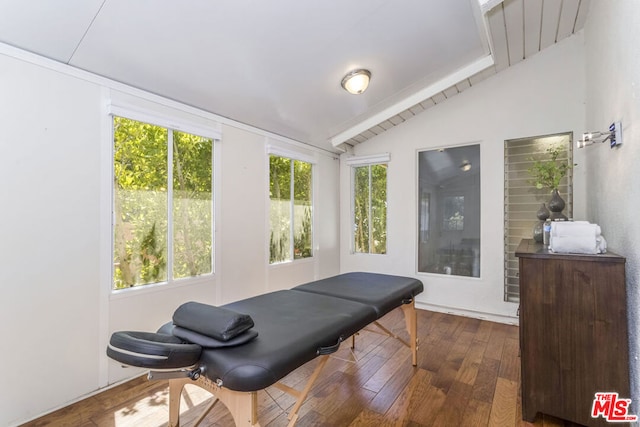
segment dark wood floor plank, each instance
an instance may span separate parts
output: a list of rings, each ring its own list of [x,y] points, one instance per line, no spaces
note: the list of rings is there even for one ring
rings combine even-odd
[[[376,355],[375,355],[365,359],[356,361],[346,366],[343,372],[352,376],[358,380],[358,382],[361,386],[368,382],[389,360]]]
[[[496,385],[495,393],[491,409],[488,426],[493,427],[499,427],[507,425],[513,425],[515,421],[518,388],[518,384],[514,381],[498,377]]]
[[[468,352],[465,357],[456,376],[455,380],[468,384],[474,385],[476,380],[479,368],[480,368],[487,343],[486,342],[478,341],[474,339],[469,348]]]
[[[439,334],[436,336],[431,336],[420,342],[420,350],[418,356],[418,366],[423,369],[433,372],[438,372],[441,366],[446,359],[453,344],[453,341],[445,339]]]
[[[397,349],[393,355],[387,359],[386,363],[379,368],[363,386],[362,387],[377,393],[388,383],[390,379],[396,375],[397,371],[403,368],[406,368],[407,361],[410,357],[410,349],[403,347]]]
[[[493,327],[497,324],[493,322],[483,321],[478,327],[475,336],[475,340],[483,342],[488,343]]]
[[[373,426],[380,427],[394,427],[398,425],[387,418],[384,414],[380,414],[376,412],[365,409],[347,426],[350,427],[369,427]]]
[[[431,377],[431,373],[422,369],[417,369],[409,383],[394,402],[387,412],[383,415],[386,422],[394,425],[401,426],[408,422],[408,415],[412,411],[411,406],[418,406],[421,402],[418,401],[420,394],[415,391],[420,387],[430,384]]]
[[[434,427],[440,427],[459,426],[463,425],[462,420],[465,411],[468,406],[472,390],[472,385],[454,381],[448,391],[444,402],[433,424]]]
[[[501,359],[505,340],[506,338],[506,332],[502,325],[497,324],[493,326],[487,347],[485,352],[484,357],[499,360]]]
[[[500,361],[499,377],[514,381],[518,381],[518,373],[520,369],[520,360],[518,356],[519,352],[519,339],[507,338],[505,341],[503,348],[503,356]]]
[[[408,353],[405,358],[399,361],[400,367],[395,373],[385,384],[371,401],[369,408],[375,412],[386,413],[407,385],[418,368],[411,367],[411,357]]]
[[[413,405],[410,405],[407,416],[408,419],[420,425],[431,426],[434,422],[446,399],[446,394],[442,389],[435,387],[430,384],[422,384],[416,388],[415,397],[412,401]]]
[[[488,425],[489,418],[491,410],[491,403],[471,399],[468,404],[467,408],[465,409],[460,426],[484,426]]]
[[[495,393],[495,387],[498,376],[500,361],[495,359],[483,357],[482,362],[478,369],[476,380],[474,383],[472,398],[476,400],[485,402],[492,403]]]

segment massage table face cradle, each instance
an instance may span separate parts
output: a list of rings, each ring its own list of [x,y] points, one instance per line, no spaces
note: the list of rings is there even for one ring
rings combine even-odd
[[[149,374],[150,380],[169,379],[170,389],[170,426],[178,426],[181,393],[185,384],[194,384],[214,394],[214,401],[201,415],[196,426],[219,400],[229,409],[237,426],[258,426],[257,413],[257,391],[272,385],[296,398],[296,402],[289,414],[290,426],[294,425],[298,417],[298,411],[305,400],[313,384],[328,361],[329,354],[337,350],[341,342],[371,324],[378,328],[377,332],[397,339],[411,349],[413,367],[417,365],[417,318],[413,297],[423,291],[422,283],[415,279],[369,273],[348,273],[331,278],[309,283],[289,290],[261,295],[224,306],[229,309],[249,314],[255,323],[257,338],[238,346],[203,350],[195,365],[178,369],[160,369],[154,364]],[[278,382],[281,378],[315,357],[320,357],[320,361],[303,390],[297,390]],[[380,324],[377,320],[398,306],[402,308],[410,342],[404,341]],[[167,324],[159,332],[172,334],[173,325]],[[109,349],[110,357],[123,362],[122,356]],[[126,363],[138,366],[144,365],[132,363],[129,355],[125,357]]]

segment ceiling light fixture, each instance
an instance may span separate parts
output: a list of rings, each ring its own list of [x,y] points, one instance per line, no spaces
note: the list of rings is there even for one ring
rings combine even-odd
[[[470,170],[472,166],[470,162],[469,161],[465,161],[460,165],[460,169],[465,172]]]
[[[368,87],[371,76],[371,71],[364,69],[357,69],[351,71],[345,75],[341,82],[341,86],[348,92],[352,94],[360,94],[364,92]]]

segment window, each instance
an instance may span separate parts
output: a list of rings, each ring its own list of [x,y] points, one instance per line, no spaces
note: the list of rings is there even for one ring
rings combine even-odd
[[[418,152],[419,201],[418,206],[419,229],[418,244],[418,271],[423,272],[472,277],[480,277],[480,148],[478,144],[466,146]]]
[[[444,204],[443,222],[442,229],[445,231],[462,231],[464,228],[464,195],[458,196],[447,196],[443,198]]]
[[[556,135],[538,136],[504,141],[504,166],[505,170],[504,187],[504,236],[504,301],[519,302],[519,267],[518,260],[515,256],[515,251],[522,238],[532,238],[534,225],[538,222],[536,213],[540,208],[542,203],[548,203],[550,196],[549,191],[545,189],[538,189],[533,185],[531,176],[528,171],[536,159],[545,159],[549,157],[547,149],[552,148],[561,148],[561,155],[558,160],[568,161],[572,165],[573,154],[572,147],[573,136],[571,132]],[[572,182],[573,172],[570,168],[567,175],[560,183],[559,190],[566,203],[564,213],[571,218],[573,211],[572,194],[573,186]]]
[[[353,172],[353,231],[354,253],[386,254],[387,184],[387,164],[370,164],[362,166],[356,166],[352,168]]]
[[[114,180],[113,194],[114,206],[113,243],[113,289],[120,289],[212,273],[213,225],[212,175],[213,167],[213,139],[208,138],[118,116],[113,116],[114,158],[113,166]]]
[[[312,164],[307,162],[277,155],[270,155],[269,161],[270,167],[270,264],[278,263],[312,257]]]

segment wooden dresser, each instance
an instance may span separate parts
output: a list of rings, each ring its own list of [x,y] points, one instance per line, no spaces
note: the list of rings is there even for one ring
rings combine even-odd
[[[591,418],[595,392],[618,392],[621,398],[630,398],[625,273],[625,258],[612,253],[593,255],[555,254],[529,238],[521,242],[515,253],[519,260],[520,296],[520,324],[522,407],[523,419],[532,423],[538,412],[589,426],[611,426],[601,417]]]

